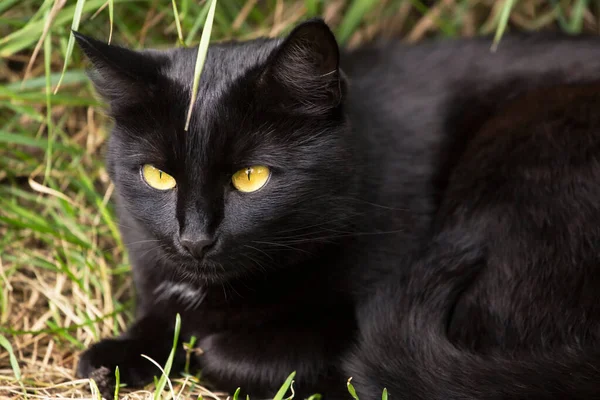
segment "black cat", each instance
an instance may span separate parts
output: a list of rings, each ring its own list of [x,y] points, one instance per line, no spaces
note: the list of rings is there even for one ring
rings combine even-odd
[[[532,90],[501,108],[471,138],[453,171],[434,224],[434,237],[406,274],[390,278],[377,290],[375,298],[362,309],[360,349],[348,365],[362,400],[381,398],[381,387],[387,387],[393,399],[600,399],[600,81],[596,83],[563,85]]]
[[[341,367],[357,336],[357,309],[380,283],[399,271],[409,271],[410,260],[431,234],[431,222],[447,183],[449,173],[470,132],[475,131],[502,102],[529,88],[558,82],[581,81],[600,76],[600,40],[562,37],[505,37],[497,53],[491,53],[489,39],[431,42],[416,46],[383,43],[340,55],[334,36],[320,19],[300,23],[285,39],[259,39],[251,42],[214,44],[209,49],[189,130],[184,130],[196,54],[196,49],[149,50],[138,52],[106,44],[77,34],[77,41],[94,64],[93,82],[108,104],[115,124],[108,147],[107,166],[116,187],[116,200],[123,236],[130,253],[138,301],[136,321],[123,336],[98,342],[82,355],[78,370],[81,377],[120,367],[122,381],[134,387],[149,382],[158,371],[142,354],[164,363],[171,346],[175,314],[182,314],[182,341],[196,335],[202,354],[195,359],[204,379],[225,391],[239,386],[254,396],[271,396],[291,371],[297,371],[295,390],[299,396],[319,391],[331,398],[346,398],[345,382],[350,372]],[[183,350],[175,359],[175,370],[182,368]],[[383,363],[405,356],[390,352]],[[111,370],[105,388],[110,389]]]
[[[136,387],[150,381],[159,371],[139,354],[145,354],[163,364],[171,347],[176,312],[182,315],[181,342],[195,335],[203,352],[197,359],[203,379],[226,391],[240,386],[255,397],[273,395],[291,371],[297,371],[295,389],[300,394],[345,389],[345,377],[339,370],[340,360],[355,334],[353,269],[377,254],[365,244],[371,237],[396,236],[395,242],[414,242],[399,228],[402,211],[391,207],[394,191],[381,192],[391,175],[379,177],[382,159],[376,164],[364,150],[372,139],[352,130],[344,106],[347,84],[339,69],[338,45],[329,29],[322,21],[310,21],[298,27],[284,40],[258,40],[247,43],[227,43],[210,46],[189,131],[184,130],[196,54],[194,49],[136,52],[108,45],[77,34],[78,43],[94,64],[93,81],[99,93],[108,101],[115,125],[108,148],[107,167],[117,189],[116,199],[123,237],[129,249],[138,299],[137,320],[122,337],[100,341],[83,354],[78,368],[79,376],[97,375],[100,367],[108,367],[105,378],[109,380],[118,364],[122,381]],[[183,350],[176,359],[175,371],[183,365]]]

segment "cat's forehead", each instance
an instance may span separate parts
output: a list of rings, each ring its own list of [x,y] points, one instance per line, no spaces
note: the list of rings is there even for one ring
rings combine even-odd
[[[281,41],[281,39],[258,39],[248,42],[228,42],[210,45],[204,64],[200,81],[200,92],[210,87],[211,91],[218,91],[225,88],[227,84],[236,80],[253,68],[264,63],[268,57]],[[169,62],[163,70],[163,74],[171,80],[177,82],[187,89],[191,89],[194,75],[197,53],[197,49],[193,48],[175,49],[168,52]]]
[[[157,53],[161,58],[168,57],[159,72],[166,78],[157,89],[159,98],[154,97],[146,103],[153,117],[152,121],[159,121],[161,130],[152,125],[148,127],[147,141],[156,151],[157,157],[173,158],[195,166],[210,164],[218,154],[226,154],[230,157],[247,156],[249,151],[270,143],[266,138],[270,134],[268,121],[257,121],[248,115],[248,104],[254,100],[246,96],[247,92],[234,83],[244,79],[247,72],[257,67],[262,67],[281,42],[281,39],[261,39],[250,42],[238,43],[232,42],[212,45],[209,49],[203,68],[197,97],[188,130],[181,129],[187,116],[197,54],[197,49],[187,48],[174,49]],[[262,140],[248,140],[255,135],[261,133]],[[190,173],[195,174],[195,168],[190,168]],[[241,129],[241,120],[246,125]],[[141,122],[136,120],[136,126]]]

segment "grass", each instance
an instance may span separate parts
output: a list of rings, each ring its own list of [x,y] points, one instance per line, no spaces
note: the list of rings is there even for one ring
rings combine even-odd
[[[94,382],[74,379],[77,354],[99,338],[119,334],[132,318],[131,275],[110,200],[114,188],[108,178],[102,156],[110,126],[84,72],[86,65],[70,34],[72,26],[95,37],[136,48],[197,45],[212,1],[120,0],[3,0],[0,4],[0,396],[19,398],[89,398]],[[283,35],[296,23],[311,16],[323,16],[346,46],[352,47],[376,37],[397,37],[409,43],[436,36],[452,37],[499,34],[516,28],[521,30],[560,29],[570,33],[600,32],[599,2],[582,0],[567,1],[423,0],[286,0],[219,0],[214,10],[211,40],[239,39]],[[187,374],[168,382],[165,378],[141,391],[119,389],[119,397],[126,393],[131,398],[175,395],[216,398],[221,395],[202,386],[196,377]],[[284,398],[288,390],[285,386],[278,398]],[[291,386],[292,375],[285,384]]]

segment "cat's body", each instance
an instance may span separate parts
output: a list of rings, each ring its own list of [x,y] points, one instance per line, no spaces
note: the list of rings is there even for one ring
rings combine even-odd
[[[544,38],[505,38],[494,55],[487,40],[450,41],[414,46],[385,45],[343,54],[340,65],[346,79],[337,71],[337,45],[320,23],[311,22],[298,28],[286,39],[210,47],[189,132],[184,127],[196,51],[183,49],[146,56],[118,50],[79,36],[79,41],[100,72],[95,81],[100,93],[109,101],[116,126],[109,148],[108,165],[117,189],[117,201],[124,240],[128,244],[138,297],[137,321],[124,337],[102,341],[84,354],[78,371],[88,377],[96,368],[120,366],[122,379],[137,385],[148,381],[158,371],[138,354],[144,353],[163,363],[170,349],[175,312],[182,314],[182,340],[194,335],[204,352],[196,359],[206,379],[220,389],[232,390],[239,386],[254,396],[272,395],[288,374],[297,371],[295,388],[303,394],[321,392],[332,398],[344,398],[345,381],[354,369],[342,370],[348,351],[354,348],[357,328],[356,310],[382,280],[397,279],[393,286],[402,288],[412,255],[424,245],[451,170],[468,139],[505,100],[535,86],[600,78],[600,41],[592,39]],[[224,236],[213,263],[200,264],[182,256],[182,248],[172,241],[186,229]],[[260,192],[243,195],[227,187],[232,171],[254,162],[268,164],[276,172]],[[176,193],[154,193],[140,181],[139,166],[152,162],[178,179]]]
[[[432,240],[415,259],[409,273],[391,278],[380,287],[371,302],[362,308],[360,349],[349,363],[348,373],[353,374],[362,399],[378,399],[384,386],[394,399],[600,399],[600,250],[600,83],[555,86],[530,91],[502,107],[474,134],[453,171],[436,218]]]

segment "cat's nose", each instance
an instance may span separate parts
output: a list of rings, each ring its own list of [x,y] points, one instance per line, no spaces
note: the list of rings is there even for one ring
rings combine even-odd
[[[183,247],[191,254],[195,257],[199,259],[203,257],[206,251],[213,243],[213,238],[206,235],[200,235],[192,237],[193,236],[181,235],[180,241]]]

